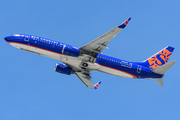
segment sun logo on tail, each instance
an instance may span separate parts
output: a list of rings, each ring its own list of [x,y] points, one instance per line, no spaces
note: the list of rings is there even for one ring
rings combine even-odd
[[[151,68],[155,68],[162,65],[167,63],[172,53],[173,52],[171,52],[167,49],[163,49],[163,50],[156,54],[152,57],[148,59],[150,69]]]

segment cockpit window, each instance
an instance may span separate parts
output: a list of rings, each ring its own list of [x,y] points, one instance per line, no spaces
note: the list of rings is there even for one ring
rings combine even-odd
[[[20,34],[14,34],[14,36],[20,36]]]

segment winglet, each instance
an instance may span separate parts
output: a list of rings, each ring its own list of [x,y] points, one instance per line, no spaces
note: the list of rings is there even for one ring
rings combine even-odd
[[[101,81],[100,81],[94,85],[94,87],[96,90],[101,83]]]
[[[120,25],[117,27],[120,28],[124,29],[131,19],[130,17],[129,19],[128,19]]]

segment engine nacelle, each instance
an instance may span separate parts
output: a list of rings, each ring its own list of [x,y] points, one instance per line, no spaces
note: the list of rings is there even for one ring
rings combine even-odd
[[[65,45],[64,47],[63,54],[70,56],[77,57],[80,55],[80,50],[78,48],[70,46],[71,45]]]
[[[55,67],[55,71],[63,74],[69,75],[73,73],[73,72],[72,68],[69,67],[65,65],[59,64],[57,63]]]

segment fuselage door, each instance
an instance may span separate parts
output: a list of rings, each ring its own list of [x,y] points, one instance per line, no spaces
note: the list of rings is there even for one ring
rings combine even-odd
[[[141,73],[142,66],[140,65],[138,65],[137,68],[137,73]]]
[[[29,35],[25,35],[24,41],[27,41],[28,43],[30,36]]]

